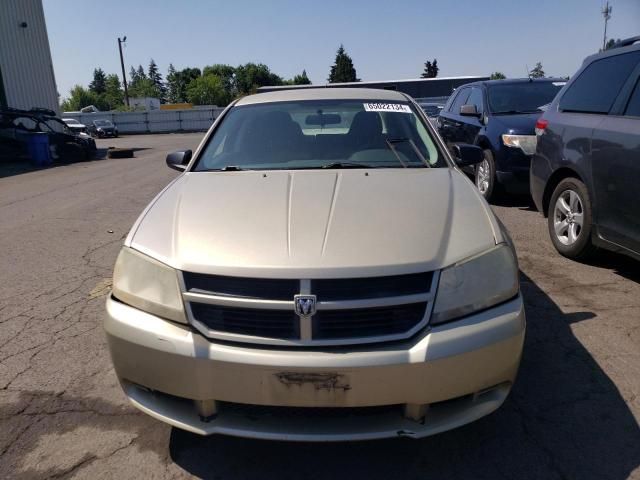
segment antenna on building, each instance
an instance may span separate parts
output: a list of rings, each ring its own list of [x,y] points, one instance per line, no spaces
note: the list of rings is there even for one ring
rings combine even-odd
[[[607,35],[607,27],[608,21],[611,17],[612,10],[612,6],[609,5],[609,1],[607,1],[605,5],[603,7],[601,12],[604,18],[604,28],[603,45],[602,50],[604,51],[606,49]]]

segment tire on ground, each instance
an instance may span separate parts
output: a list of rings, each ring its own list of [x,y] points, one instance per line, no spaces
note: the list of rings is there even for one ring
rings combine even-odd
[[[585,259],[594,253],[596,249],[592,243],[591,237],[592,231],[592,222],[593,214],[588,191],[584,183],[575,178],[564,178],[556,187],[551,197],[548,209],[548,215],[547,217],[549,234],[552,242],[557,251],[564,256],[576,260],[580,260]],[[583,218],[581,226],[577,234],[576,240],[569,244],[565,244],[560,240],[559,235],[556,231],[556,223],[566,219],[560,212],[556,212],[556,205],[560,196],[570,194],[569,192],[573,192],[578,196],[582,211],[573,213],[582,213]]]

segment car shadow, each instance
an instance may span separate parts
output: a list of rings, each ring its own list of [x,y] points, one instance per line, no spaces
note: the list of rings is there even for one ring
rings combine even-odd
[[[530,195],[503,194],[496,197],[496,199],[491,201],[491,204],[495,206],[506,207],[513,207],[518,208],[525,211],[537,211],[537,210]]]
[[[640,430],[635,419],[615,385],[572,333],[571,324],[596,317],[589,311],[565,314],[528,276],[521,274],[522,290],[526,305],[528,326],[523,357],[518,379],[509,398],[497,412],[465,427],[421,440],[398,439],[348,443],[295,443],[262,441],[219,436],[201,437],[176,429],[172,430],[169,447],[172,460],[191,474],[203,478],[337,478],[342,477],[376,479],[401,478],[428,478],[609,479],[624,480],[640,465]]]
[[[602,250],[598,250],[596,255],[584,262],[589,265],[610,270],[619,275],[629,280],[640,283],[640,262],[636,261],[625,255],[610,251]]]
[[[68,158],[62,158],[54,160],[50,165],[44,166],[37,166],[33,164],[29,158],[21,158],[15,160],[11,158],[0,158],[0,178],[4,178],[41,170],[49,170],[54,168],[63,167],[73,164],[80,163],[89,163],[106,159],[108,150],[107,148],[98,148],[92,155],[90,159]],[[143,148],[135,150],[145,150]]]

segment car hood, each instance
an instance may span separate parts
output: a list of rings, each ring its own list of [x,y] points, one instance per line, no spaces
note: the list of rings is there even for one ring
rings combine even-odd
[[[535,126],[536,122],[543,112],[530,113],[532,114],[494,115],[493,117],[493,121],[499,124],[504,133],[516,134],[533,135],[535,134]]]
[[[320,278],[394,275],[439,269],[490,248],[502,240],[500,229],[490,209],[464,174],[454,169],[434,168],[430,169],[397,169],[325,171],[215,172],[192,172],[181,175],[158,196],[136,222],[125,244],[179,270],[213,274],[281,278]]]

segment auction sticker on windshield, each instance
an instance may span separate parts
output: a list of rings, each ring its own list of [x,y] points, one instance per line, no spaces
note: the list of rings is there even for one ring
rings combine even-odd
[[[408,105],[391,103],[365,103],[363,104],[365,111],[378,112],[390,112],[413,113]]]

